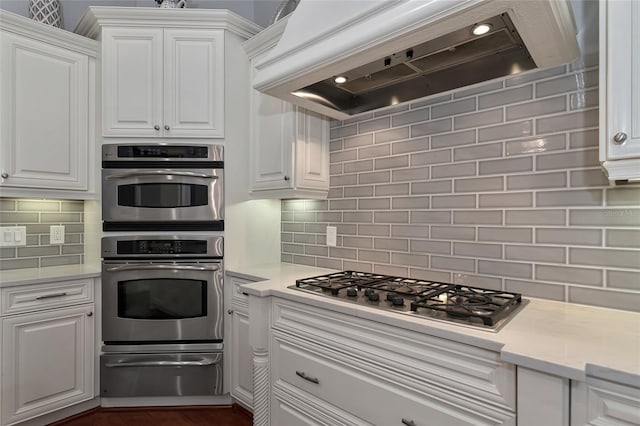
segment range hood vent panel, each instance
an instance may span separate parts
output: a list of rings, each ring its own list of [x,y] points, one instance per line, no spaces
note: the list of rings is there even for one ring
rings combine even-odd
[[[347,17],[341,15],[334,32],[326,28],[313,37],[311,29],[318,21],[331,22],[318,14],[340,16],[340,10],[321,9],[323,4],[337,6],[329,0],[303,0],[291,16],[280,42],[266,58],[257,65],[254,87],[269,94],[337,119],[344,119],[353,115],[526,70],[566,63],[576,57],[578,52],[570,6],[564,0],[541,0],[533,1],[511,0],[405,0],[392,1],[364,0],[357,2],[366,5],[360,15],[352,6]],[[492,29],[487,35],[477,36],[471,32],[477,22],[489,23]],[[336,84],[333,78],[338,75],[346,77],[346,83]]]

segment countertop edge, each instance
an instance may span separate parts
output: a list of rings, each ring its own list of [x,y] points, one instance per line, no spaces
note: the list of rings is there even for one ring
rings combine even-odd
[[[58,266],[42,268],[25,269],[4,271],[0,271],[0,288],[11,287],[61,281],[100,277],[101,273],[101,269],[99,265],[66,265],[64,266]]]

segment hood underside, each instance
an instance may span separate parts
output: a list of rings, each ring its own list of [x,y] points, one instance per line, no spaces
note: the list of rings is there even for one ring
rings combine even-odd
[[[346,1],[347,5],[342,7],[329,0],[303,0],[290,17],[280,41],[267,57],[257,65],[254,86],[259,90],[323,114],[339,119],[527,70],[570,62],[578,52],[571,13],[568,3],[556,0],[516,0],[512,1],[486,0],[456,0]],[[472,29],[480,23],[489,25],[489,32],[476,36]],[[332,26],[313,31],[318,22],[333,22]],[[343,77],[344,81],[336,83],[337,76]]]

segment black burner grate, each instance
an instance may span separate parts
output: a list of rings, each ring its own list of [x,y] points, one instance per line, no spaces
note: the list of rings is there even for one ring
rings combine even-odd
[[[522,303],[521,294],[493,290],[441,282],[353,271],[345,271],[296,280],[295,288],[318,294],[335,297],[355,303],[411,314],[495,329],[501,325],[506,317]]]
[[[510,310],[521,302],[521,294],[498,291],[460,285],[451,285],[450,287],[434,293],[426,295],[411,303],[411,311],[417,311],[422,308],[445,312],[449,316],[456,318],[473,318],[488,326],[492,326],[499,320],[506,316]]]
[[[351,271],[343,271],[341,272],[302,279],[296,280],[296,287],[303,287],[308,286],[317,288],[325,291],[330,292],[334,295],[338,294],[339,290],[354,286],[367,287],[376,282],[393,279],[394,277],[385,275]]]

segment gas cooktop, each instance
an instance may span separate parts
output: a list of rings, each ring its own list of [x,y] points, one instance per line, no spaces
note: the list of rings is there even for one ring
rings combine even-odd
[[[496,331],[506,323],[527,301],[522,299],[521,294],[480,288],[471,286],[353,271],[344,271],[335,273],[296,280],[296,285],[289,288],[308,292],[372,307],[389,310],[404,314],[460,324],[492,331]]]

